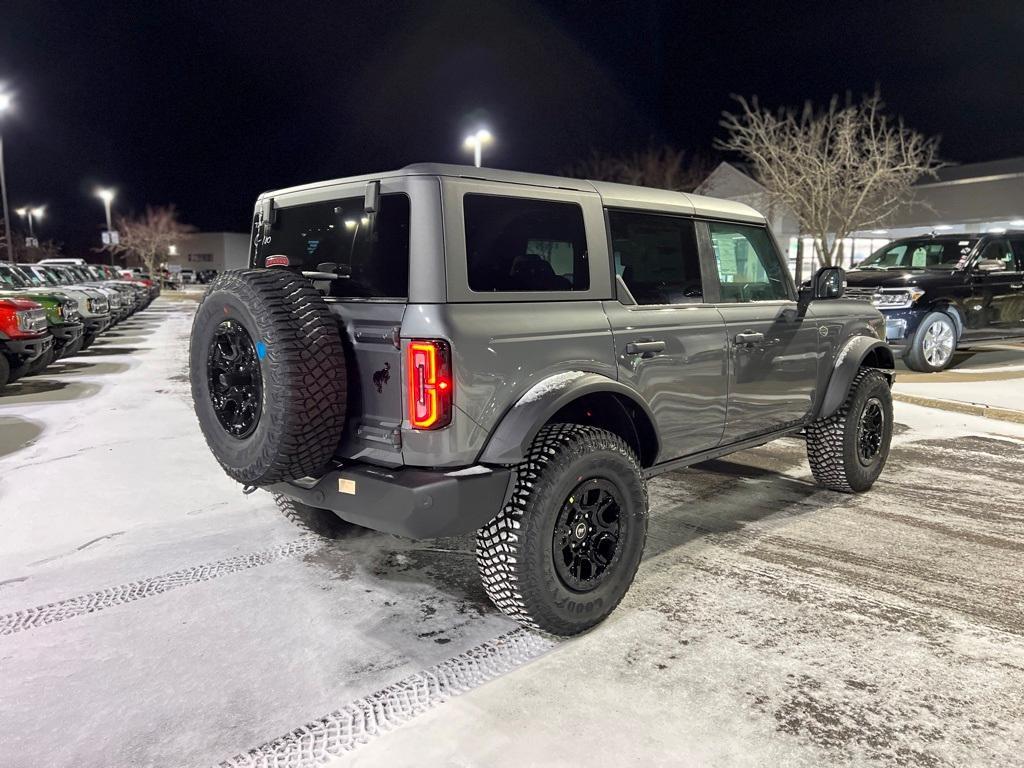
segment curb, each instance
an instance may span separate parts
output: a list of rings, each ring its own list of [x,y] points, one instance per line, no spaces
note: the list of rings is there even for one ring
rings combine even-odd
[[[925,397],[893,392],[893,399],[905,403],[983,417],[1015,423],[1024,424],[1024,411],[989,406],[981,404]]]

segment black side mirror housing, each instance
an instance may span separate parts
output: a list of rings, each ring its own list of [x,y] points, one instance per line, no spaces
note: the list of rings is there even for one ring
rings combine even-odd
[[[813,300],[826,300],[843,298],[846,282],[845,270],[840,267],[832,266],[819,269],[808,284],[801,286],[799,290],[799,305],[802,313],[805,310]]]

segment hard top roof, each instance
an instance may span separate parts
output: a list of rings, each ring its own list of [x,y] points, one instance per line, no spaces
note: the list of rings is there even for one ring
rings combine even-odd
[[[639,208],[668,212],[683,213],[764,223],[764,216],[749,206],[733,201],[661,189],[524,172],[451,164],[418,163],[393,171],[342,178],[312,183],[265,192],[259,198],[278,197],[347,183],[412,176],[432,176],[473,179],[494,182],[579,191],[599,194],[605,205],[612,207]]]

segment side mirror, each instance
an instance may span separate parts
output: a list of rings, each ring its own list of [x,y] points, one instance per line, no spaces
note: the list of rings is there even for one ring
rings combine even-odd
[[[846,281],[845,270],[840,267],[832,266],[819,269],[808,284],[801,286],[799,292],[799,304],[801,312],[805,310],[813,300],[840,299],[844,294]]]
[[[976,265],[975,269],[979,272],[988,273],[1006,271],[1006,264],[1004,261],[996,259],[981,259]]]

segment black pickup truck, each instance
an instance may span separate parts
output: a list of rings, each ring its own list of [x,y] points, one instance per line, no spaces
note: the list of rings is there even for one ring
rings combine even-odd
[[[982,341],[1024,338],[1024,231],[977,234],[945,234],[895,240],[875,252],[847,275],[847,296],[871,301],[885,316],[887,341],[912,370],[928,372],[939,371],[949,366],[956,348]]]

